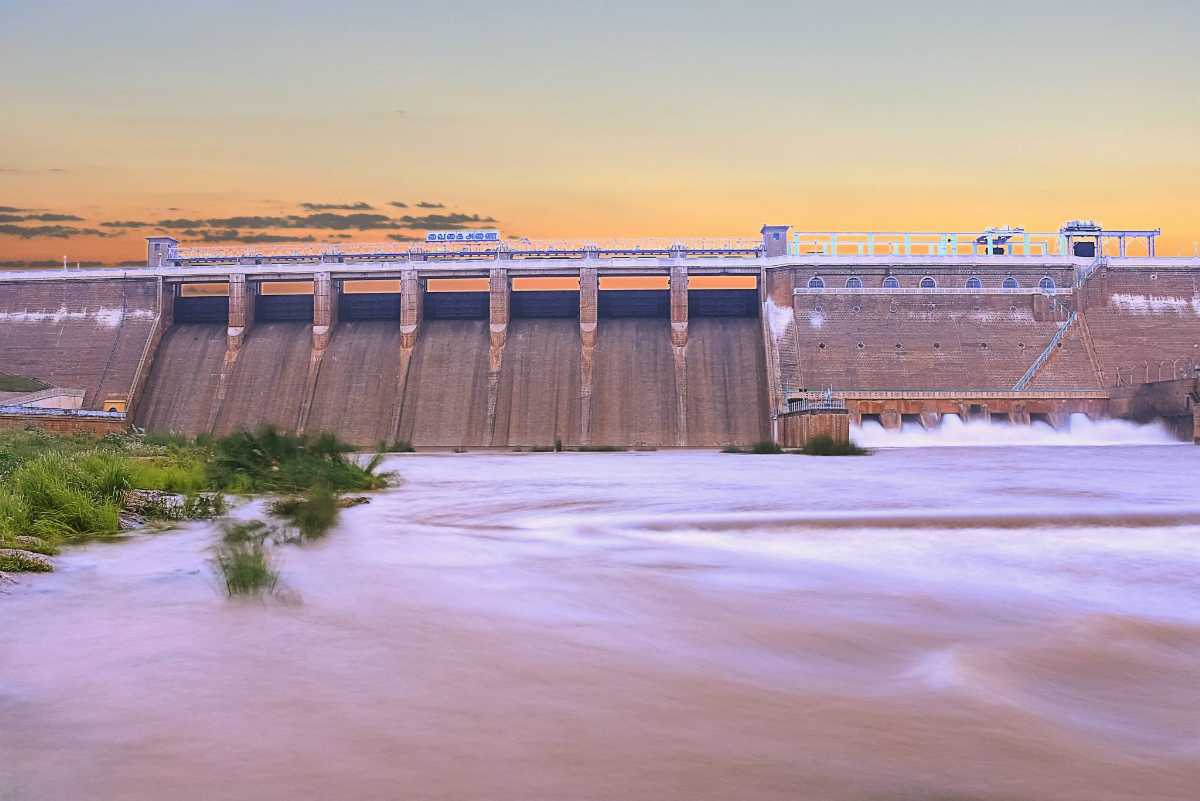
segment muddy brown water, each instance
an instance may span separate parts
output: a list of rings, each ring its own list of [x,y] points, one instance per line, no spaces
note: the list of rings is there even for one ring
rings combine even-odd
[[[349,511],[324,542],[278,551],[286,597],[262,602],[225,600],[207,563],[216,532],[209,524],[69,550],[52,575],[28,577],[0,601],[0,800],[77,799],[676,799],[1017,800],[1196,799],[1200,783],[1200,449],[1183,446],[899,449],[856,460],[679,452],[608,454],[418,454],[389,460],[406,482]]]

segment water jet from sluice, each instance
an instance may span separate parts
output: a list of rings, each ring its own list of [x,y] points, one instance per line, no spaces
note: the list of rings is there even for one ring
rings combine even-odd
[[[1046,421],[1036,420],[1027,425],[981,420],[963,421],[959,415],[951,414],[943,415],[938,426],[927,428],[918,422],[905,422],[900,429],[887,429],[873,419],[851,429],[851,439],[860,446],[874,448],[968,447],[1047,446],[1069,447],[1074,446],[1163,445],[1182,443],[1160,421],[1142,424],[1125,420],[1109,419],[1092,420],[1087,415],[1076,413],[1068,417],[1066,426],[1056,429]]]

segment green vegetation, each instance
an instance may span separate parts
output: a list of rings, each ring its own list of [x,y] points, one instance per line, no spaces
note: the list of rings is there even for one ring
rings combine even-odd
[[[377,449],[381,453],[410,453],[415,452],[415,449],[409,441],[405,440],[397,440],[389,444],[385,442],[380,442]]]
[[[267,426],[255,433],[240,432],[213,442],[210,449],[211,457],[207,463],[206,475],[212,488],[243,494],[263,492],[301,492],[323,483],[334,491],[356,491],[378,489],[388,485],[388,476],[375,473],[381,459],[375,458],[366,466],[361,466],[345,456],[354,449],[329,434],[310,436],[289,435]]]
[[[808,441],[804,447],[795,452],[805,455],[818,456],[849,456],[868,455],[870,451],[849,441],[841,442],[835,440],[829,436],[817,436]]]
[[[748,448],[732,445],[721,449],[721,453],[744,454],[781,454],[785,453],[820,456],[843,456],[868,455],[871,451],[860,447],[851,442],[839,442],[828,436],[817,436],[810,440],[802,449],[784,449],[774,442],[766,441],[758,442]]]
[[[627,450],[626,447],[613,445],[582,445],[568,449],[578,452],[623,452]]]
[[[254,520],[249,522],[229,523],[223,527],[222,543],[218,547],[212,561],[223,579],[227,596],[260,596],[276,589],[279,577],[266,541],[271,532],[261,521]]]
[[[781,454],[785,452],[780,446],[772,441],[767,440],[756,442],[748,448],[739,446],[731,445],[721,449],[721,453],[744,454],[757,454],[761,455],[770,454]]]
[[[303,498],[288,497],[275,500],[270,507],[271,513],[288,521],[299,533],[302,540],[308,541],[322,537],[335,522],[339,511],[338,498],[328,486],[320,485],[315,487]]]
[[[36,379],[20,376],[0,373],[0,392],[15,392],[20,393],[35,392],[49,388],[49,385]]]
[[[52,554],[64,543],[118,534],[125,516],[125,527],[141,525],[142,519],[171,520],[214,517],[225,513],[222,491],[247,494],[262,492],[309,493],[287,516],[305,540],[322,535],[337,517],[339,491],[376,489],[387,485],[391,477],[378,472],[383,456],[377,455],[363,466],[348,456],[351,449],[330,435],[292,436],[267,428],[254,433],[239,433],[220,439],[202,436],[193,440],[175,436],[109,436],[99,439],[82,436],[60,436],[32,430],[0,432],[0,548],[8,552],[3,569],[38,569],[27,555],[19,558],[11,554]],[[257,558],[254,547],[222,555],[222,569],[239,573]]]

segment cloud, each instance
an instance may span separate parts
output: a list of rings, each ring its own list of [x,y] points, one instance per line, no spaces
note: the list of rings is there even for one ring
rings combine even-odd
[[[6,167],[0,167],[0,175],[21,175],[45,173],[64,173],[68,171],[61,168],[48,168],[26,169]]]
[[[438,203],[426,201],[421,201],[416,204],[417,208],[432,209],[441,209],[446,207],[443,203]]]
[[[222,243],[235,242],[251,244],[295,242],[316,242],[315,237],[310,235],[302,236],[279,235],[266,233],[252,233],[242,234],[238,229],[210,230],[193,230],[189,229],[180,233],[203,243]]]
[[[176,228],[194,228],[203,227],[208,224],[206,220],[177,218],[175,219],[167,219],[158,221],[157,226],[161,228],[171,229]]]
[[[409,208],[408,204],[404,202],[400,201],[391,201],[388,205],[399,208]]]
[[[10,213],[15,212],[27,212],[31,210],[27,209],[9,206],[0,206],[0,212],[6,212]]]
[[[25,219],[31,221],[54,222],[76,222],[83,221],[84,218],[70,214],[43,213],[39,214],[28,215]]]
[[[422,238],[405,234],[388,234],[388,238],[397,242],[417,242],[424,241]]]
[[[382,214],[371,214],[359,213],[342,215],[331,213],[317,213],[304,216],[294,216],[290,218],[287,227],[304,228],[313,228],[343,230],[349,229],[362,230],[392,229],[405,227],[398,222]]]
[[[181,232],[189,236],[198,236],[202,229],[240,230],[245,229],[296,229],[342,231],[360,231],[422,229],[428,228],[461,229],[496,223],[493,217],[457,213],[422,215],[394,218],[384,214],[359,212],[355,213],[315,212],[307,215],[269,216],[239,216],[200,219],[186,218],[173,218],[160,220],[155,224],[161,229]]]
[[[497,222],[494,218],[456,213],[449,214],[435,214],[420,216],[406,215],[400,219],[405,223],[400,227],[415,229],[443,229],[454,230],[471,227],[481,224],[489,224]]]
[[[57,225],[47,225],[27,227],[8,224],[0,224],[0,236],[14,236],[26,239],[42,237],[65,239],[77,236],[93,236],[103,238],[111,237],[116,235],[96,229]]]
[[[343,204],[331,203],[306,203],[299,204],[301,208],[310,211],[346,210],[351,211],[370,211],[375,208],[366,202],[359,202]]]
[[[81,222],[84,218],[70,214],[43,213],[39,214],[0,214],[0,222],[4,223],[23,222]]]
[[[141,221],[105,221],[98,224],[102,227],[119,228],[147,228],[152,227],[152,223]]]
[[[258,233],[241,236],[236,240],[245,243],[281,243],[286,242],[309,243],[317,241],[313,235],[297,236],[278,235],[265,233]]]

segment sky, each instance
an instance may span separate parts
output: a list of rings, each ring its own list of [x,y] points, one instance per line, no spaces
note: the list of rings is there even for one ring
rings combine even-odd
[[[1193,0],[1046,2],[623,2],[337,2],[0,0],[0,262],[122,261],[144,258],[144,236],[166,232],[186,242],[249,247],[265,241],[353,242],[422,239],[426,228],[497,228],[505,235],[540,239],[669,236],[753,237],[764,223],[789,224],[800,230],[972,231],[1007,223],[1045,232],[1072,218],[1095,218],[1108,227],[1163,227],[1160,253],[1192,255],[1200,236],[1200,21]]]

